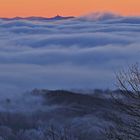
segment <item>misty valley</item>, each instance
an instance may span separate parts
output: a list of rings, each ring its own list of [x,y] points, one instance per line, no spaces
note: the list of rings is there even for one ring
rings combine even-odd
[[[62,17],[58,15],[52,18],[38,17],[30,17],[0,18],[0,140],[140,140],[140,70],[139,66],[140,46],[140,17],[136,16],[122,16],[110,13],[95,13],[84,16],[74,17]]]
[[[85,91],[80,93],[80,91],[72,92],[74,91],[56,90],[52,91],[46,90],[38,90],[36,89],[31,92],[26,93],[17,98],[10,99],[6,98],[5,100],[1,101],[0,116],[0,135],[2,140],[32,140],[91,140],[95,139],[96,140],[101,140],[105,139],[105,133],[104,131],[107,127],[109,123],[113,123],[110,120],[112,113],[117,111],[115,105],[112,100],[110,93],[112,92],[115,94],[119,93],[119,91],[112,91],[108,90],[104,91],[100,90],[93,90],[86,93]]]

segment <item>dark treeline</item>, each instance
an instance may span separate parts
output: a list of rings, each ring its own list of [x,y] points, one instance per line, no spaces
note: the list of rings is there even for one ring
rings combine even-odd
[[[117,76],[117,80],[118,90],[104,90],[98,89],[87,91],[83,91],[77,90],[78,91],[55,90],[42,90],[36,89],[29,93],[25,95],[30,102],[28,111],[26,111],[26,106],[23,106],[23,109],[19,110],[12,109],[13,104],[16,104],[17,108],[20,105],[13,100],[8,98],[4,102],[4,107],[1,102],[0,119],[0,140],[94,140],[139,140],[140,136],[140,74],[138,66],[134,65],[127,72],[121,71]],[[41,98],[41,100],[36,100],[35,104],[31,104],[33,103],[32,97]],[[40,108],[36,108],[39,101],[41,105]],[[20,102],[24,102],[24,96]]]

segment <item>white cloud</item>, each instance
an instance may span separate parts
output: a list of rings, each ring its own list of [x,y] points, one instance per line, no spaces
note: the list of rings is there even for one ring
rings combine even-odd
[[[0,25],[0,91],[9,93],[9,89],[11,93],[20,90],[27,90],[33,88],[95,88],[105,88],[112,87],[114,82],[114,72],[118,70],[125,65],[134,63],[139,61],[140,47],[140,23],[138,17],[112,17],[114,18],[98,21],[75,19],[70,20],[66,21],[55,21],[51,22],[41,21],[29,21],[25,20],[17,21],[8,21],[0,20]]]

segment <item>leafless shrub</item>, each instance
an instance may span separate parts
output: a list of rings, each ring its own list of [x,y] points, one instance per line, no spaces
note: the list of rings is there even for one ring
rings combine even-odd
[[[127,71],[123,70],[119,72],[116,76],[117,80],[117,85],[121,92],[121,94],[116,95],[112,95],[114,101],[116,105],[117,109],[119,109],[119,112],[114,115],[111,120],[113,121],[114,125],[115,126],[110,127],[109,130],[106,131],[107,139],[112,140],[140,140],[140,70],[138,64],[132,65],[134,66],[129,67]]]

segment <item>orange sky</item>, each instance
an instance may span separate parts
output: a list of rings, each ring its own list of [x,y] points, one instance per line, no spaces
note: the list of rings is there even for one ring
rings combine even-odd
[[[86,14],[91,12],[104,11],[110,11],[118,13],[125,15],[140,15],[140,0],[0,0],[0,17],[7,17],[24,16],[22,17],[29,16],[45,16],[50,17],[55,15],[58,14],[65,16],[72,15],[76,16]]]

